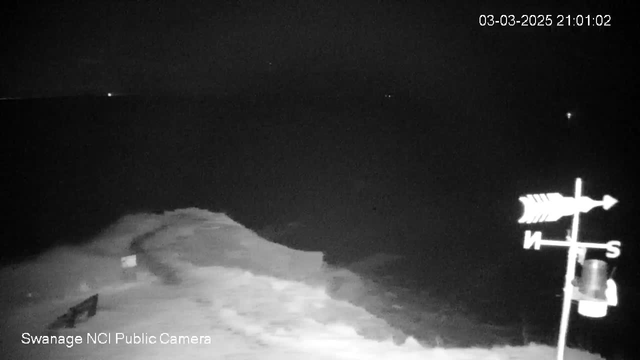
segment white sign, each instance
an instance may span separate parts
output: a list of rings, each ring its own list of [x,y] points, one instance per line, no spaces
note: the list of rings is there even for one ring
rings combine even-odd
[[[524,246],[523,244],[524,249],[529,249],[533,246],[535,250],[539,250],[542,245],[555,246],[563,246],[567,247],[571,246],[575,246],[579,248],[607,249],[606,257],[610,258],[617,258],[620,254],[620,250],[621,242],[617,240],[611,240],[605,244],[597,243],[591,243],[581,242],[573,243],[569,241],[547,240],[542,239],[542,234],[539,230],[533,233],[528,229],[525,233]]]
[[[583,196],[578,198],[570,197],[565,197],[558,193],[548,193],[546,194],[531,194],[518,198],[524,204],[524,215],[517,221],[520,223],[528,223],[551,222],[555,221],[564,216],[573,215],[577,210],[581,212],[585,213],[597,206],[602,206],[606,211],[618,201],[609,195],[605,195],[602,200],[594,200],[588,197]]]
[[[129,255],[131,256],[126,256],[121,258],[121,264],[122,268],[132,268],[137,266],[136,255]]]

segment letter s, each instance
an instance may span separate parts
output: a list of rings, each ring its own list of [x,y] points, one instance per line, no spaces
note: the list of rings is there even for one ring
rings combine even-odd
[[[620,254],[621,252],[619,247],[621,246],[621,242],[616,240],[612,240],[607,243],[607,251],[606,256],[609,258],[616,258],[621,255]]]

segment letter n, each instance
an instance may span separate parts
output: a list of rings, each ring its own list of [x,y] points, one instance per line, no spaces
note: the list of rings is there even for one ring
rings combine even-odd
[[[540,245],[541,237],[542,235],[540,231],[537,231],[532,234],[530,230],[526,230],[525,233],[524,246],[523,244],[524,249],[530,249],[533,245],[536,251],[540,249]]]

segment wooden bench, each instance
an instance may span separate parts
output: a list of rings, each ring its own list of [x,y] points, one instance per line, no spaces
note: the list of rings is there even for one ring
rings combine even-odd
[[[95,294],[78,304],[72,307],[63,315],[59,317],[52,323],[48,327],[48,329],[74,328],[78,318],[85,314],[89,317],[93,317],[97,313],[98,294]]]

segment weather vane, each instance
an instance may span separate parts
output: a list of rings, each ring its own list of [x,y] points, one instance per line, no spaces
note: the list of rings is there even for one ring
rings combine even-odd
[[[582,195],[582,179],[577,178],[575,184],[575,192],[574,197],[566,197],[558,193],[530,194],[519,198],[524,207],[524,212],[518,222],[527,224],[547,222],[554,222],[564,216],[573,215],[572,228],[565,240],[544,240],[540,231],[533,232],[526,230],[523,248],[539,250],[542,245],[568,247],[568,256],[565,280],[563,305],[558,342],[557,359],[562,360],[564,356],[566,337],[572,300],[578,300],[578,311],[581,315],[591,317],[606,317],[607,306],[617,306],[617,288],[615,283],[611,278],[607,279],[607,263],[601,260],[585,260],[586,249],[605,249],[607,258],[617,258],[620,254],[621,242],[615,239],[604,244],[589,242],[578,242],[579,214],[588,212],[595,207],[600,206],[607,210],[617,203],[616,199],[608,195],[603,196],[602,200],[595,200]],[[582,265],[582,271],[581,278],[575,280],[575,273],[576,261]],[[567,113],[568,120],[572,114]]]

